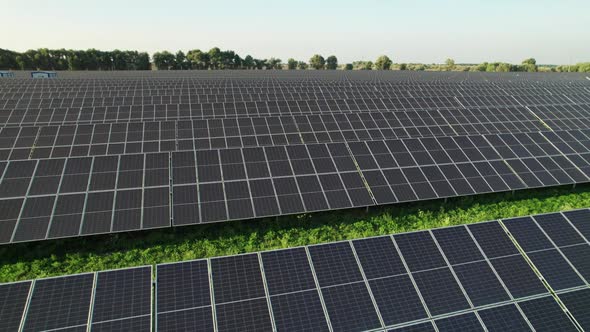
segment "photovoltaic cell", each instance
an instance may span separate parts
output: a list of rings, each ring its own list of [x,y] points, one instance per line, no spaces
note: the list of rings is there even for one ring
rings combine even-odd
[[[519,305],[528,320],[536,331],[577,331],[577,329],[559,305],[552,297],[548,296],[549,297],[543,297],[538,299],[520,302]]]
[[[558,295],[560,299],[571,313],[577,322],[581,325],[583,329],[588,330],[590,327],[590,289],[585,289],[576,291],[560,294]]]
[[[425,309],[408,275],[397,276],[377,279],[369,281],[369,284],[378,307],[386,325],[393,325],[420,319],[427,317]]]
[[[242,331],[246,330],[251,331],[268,331],[272,330],[272,323],[270,319],[269,311],[266,299],[255,299],[253,300],[249,300],[216,305],[217,326],[219,331]]]
[[[25,331],[35,331],[53,329],[59,329],[69,327],[74,327],[87,324],[89,316],[94,274],[82,274],[80,275],[70,276],[61,278],[43,279],[35,282],[32,295],[30,302],[23,329]],[[57,294],[62,294],[62,296],[54,296]]]
[[[563,215],[559,213],[551,213],[553,214],[535,215],[534,219],[557,246],[563,246],[584,243],[584,239],[579,234],[571,225]]]
[[[319,296],[316,290],[311,290],[275,296],[271,297],[272,309],[277,331],[329,331],[328,325],[322,308]]]
[[[269,294],[273,295],[311,289],[315,289],[315,284],[305,249],[300,248],[295,249],[266,252],[261,254],[264,267],[266,281],[268,288]]]
[[[564,212],[564,214],[568,219],[576,228],[586,239],[588,241],[590,241],[590,210],[584,209],[586,210],[578,210],[574,211]]]
[[[518,250],[514,245],[502,228],[498,222],[484,222],[486,223],[473,224],[467,226],[482,249],[487,257],[490,258],[498,257],[515,254],[518,254]]]
[[[261,272],[258,260],[258,256],[255,254],[244,255],[236,256],[212,259],[211,264],[213,283],[213,287],[215,294],[215,303],[221,303],[237,301],[252,298],[257,298],[264,297],[265,295]],[[247,307],[239,307],[229,306],[226,308],[233,308],[239,311]],[[258,304],[253,303],[252,305],[259,307]]]
[[[490,260],[492,265],[514,298],[518,298],[533,295],[545,293],[547,290],[540,281],[535,273],[530,267],[523,257],[518,255]]]
[[[323,287],[362,280],[362,276],[350,245],[347,241],[328,245],[310,246],[309,250],[320,287]]]
[[[479,316],[489,332],[514,331],[532,331],[524,318],[518,309],[514,304],[507,304],[509,305],[500,306],[478,311]]]
[[[92,323],[145,315],[150,315],[151,311],[151,267],[139,267],[126,269],[101,272],[98,273],[97,277],[92,318]]]
[[[510,299],[497,277],[487,263],[482,261],[455,266],[453,268],[459,280],[474,306],[478,306],[505,301]]]
[[[520,218],[515,218],[502,221],[519,244],[523,249],[528,252],[532,251],[552,248],[553,246],[547,237],[543,233],[541,229],[537,226],[531,217],[524,217]]]
[[[486,331],[479,322],[475,314],[471,313],[467,313],[461,315],[453,316],[436,320],[435,319],[435,323],[439,332],[452,331]]]
[[[459,285],[454,278],[451,272],[448,268],[441,268],[422,272],[414,273],[413,276],[418,287],[431,314],[432,315],[438,315],[470,308],[470,306],[462,292]]]
[[[122,332],[126,331],[141,332],[146,332],[151,331],[151,316],[146,316],[136,317],[125,319],[109,321],[97,323],[92,324],[92,331],[113,331]]]
[[[157,290],[156,295],[158,300],[156,309],[158,313],[177,310],[199,307],[211,305],[209,279],[207,264],[207,260],[197,260],[197,261],[160,265],[157,266]]]
[[[453,227],[437,229],[432,231],[437,241],[449,262],[451,264],[457,264],[481,260],[484,259],[478,248],[465,227],[461,226],[462,227]]]
[[[390,237],[379,237],[352,241],[358,258],[365,274],[368,279],[397,275],[407,273],[407,272],[395,247]]]
[[[567,262],[557,250],[547,250],[527,254],[541,274],[547,281],[554,290],[564,289],[584,285],[584,283]]]
[[[427,322],[425,323],[421,323],[393,329],[388,330],[388,332],[432,332],[436,331],[431,322]]]
[[[213,321],[212,310],[210,306],[199,308],[175,311],[159,314],[157,320],[157,331],[202,331],[209,332],[214,331],[213,326]]]
[[[574,267],[583,277],[586,281],[590,280],[590,260],[587,258],[590,257],[590,245],[583,244],[574,246],[561,248],[561,250],[569,261]]]
[[[0,285],[0,330],[7,331],[11,331],[18,330],[22,319],[31,285],[31,281],[27,281],[23,282],[20,282]]]
[[[395,235],[394,238],[408,266],[411,271],[418,271],[445,266],[447,264],[431,236],[429,232],[425,231],[420,232],[410,233],[405,234]]]
[[[326,288],[321,291],[323,295],[329,317],[334,330],[341,331],[355,331],[373,329],[381,327],[379,320],[364,282],[355,283]]]

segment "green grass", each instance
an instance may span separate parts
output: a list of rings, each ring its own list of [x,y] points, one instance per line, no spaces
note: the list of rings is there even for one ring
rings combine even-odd
[[[590,207],[590,185],[574,187],[564,187],[549,189],[520,191],[514,195],[507,193],[464,197],[453,199],[393,205],[379,208],[347,210],[247,221],[241,221],[163,229],[158,230],[9,245],[0,246],[0,282],[5,282],[100,270],[178,261],[297,246],[380,235],[526,215],[586,207]]]

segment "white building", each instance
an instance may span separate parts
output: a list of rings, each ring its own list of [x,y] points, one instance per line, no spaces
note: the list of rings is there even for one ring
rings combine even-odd
[[[31,73],[31,77],[34,78],[53,78],[57,77],[57,73],[56,72],[48,71],[34,71],[32,72]]]

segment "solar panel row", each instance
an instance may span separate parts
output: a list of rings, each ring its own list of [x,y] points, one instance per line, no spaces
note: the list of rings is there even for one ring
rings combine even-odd
[[[581,132],[557,132],[462,136],[320,144],[297,145],[141,154],[0,162],[0,217],[3,221],[0,242],[14,242],[152,228],[357,207],[558,185],[589,182],[590,172],[590,139]]]
[[[467,106],[449,103],[430,106],[412,101],[400,106],[391,105],[386,101],[381,101],[380,105],[343,106],[324,104],[319,101],[300,101],[293,105],[282,105],[278,102],[214,103],[208,104],[171,104],[103,107],[82,107],[31,109],[4,109],[0,118],[0,126],[49,125],[97,123],[124,123],[128,122],[165,120],[169,121],[185,119],[232,118],[278,116],[291,116],[311,114],[329,114],[382,112],[423,111],[450,110],[460,108],[466,108],[472,110],[500,107],[511,108],[522,106],[531,107],[547,107],[551,109],[563,110],[568,113],[579,112],[587,115],[589,102],[583,105],[578,105],[574,103],[546,103],[541,102],[525,104],[521,104],[515,101],[511,103],[498,103],[494,101],[482,102],[471,101]],[[342,103],[351,103],[343,100]]]
[[[406,114],[401,118],[392,113],[345,114],[337,115],[311,116],[226,119],[222,120],[167,121],[120,124],[69,125],[42,127],[4,127],[0,132],[0,155],[3,160],[13,160],[95,155],[169,151],[234,147],[266,146],[319,143],[446,136],[531,132],[547,130],[546,124],[536,118],[526,109],[488,109],[485,114],[480,110],[479,114],[466,114],[460,110],[434,113],[416,112],[411,117]],[[557,131],[560,126],[554,126]],[[585,128],[584,133],[590,133]]]
[[[153,316],[155,331],[310,331],[435,331],[485,331],[577,331],[577,326],[590,329],[590,317],[587,309],[590,304],[590,210],[583,209],[407,233],[272,251],[157,265],[154,295]],[[86,330],[90,323],[91,330],[150,331],[152,318],[152,292],[151,267],[140,267],[0,285],[0,330],[42,330],[57,329]]]
[[[5,284],[0,284],[0,331],[45,331],[49,330],[86,331],[89,325],[93,331],[123,331],[128,330],[147,331],[151,329],[151,310],[152,267],[142,267],[99,272]]]

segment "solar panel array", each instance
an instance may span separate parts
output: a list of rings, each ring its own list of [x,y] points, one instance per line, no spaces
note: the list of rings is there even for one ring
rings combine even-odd
[[[189,331],[436,331],[471,331],[579,331],[590,329],[590,210],[582,209],[406,233],[286,249],[156,265],[154,284],[150,266],[4,284],[0,284],[0,330],[28,330]]]
[[[589,182],[590,178],[590,85],[575,75],[487,75],[468,73],[439,74],[429,73],[318,73],[312,72],[266,73],[234,72],[214,74],[194,73],[168,74],[67,74],[70,78],[43,81],[11,79],[0,83],[0,244],[292,214]]]

